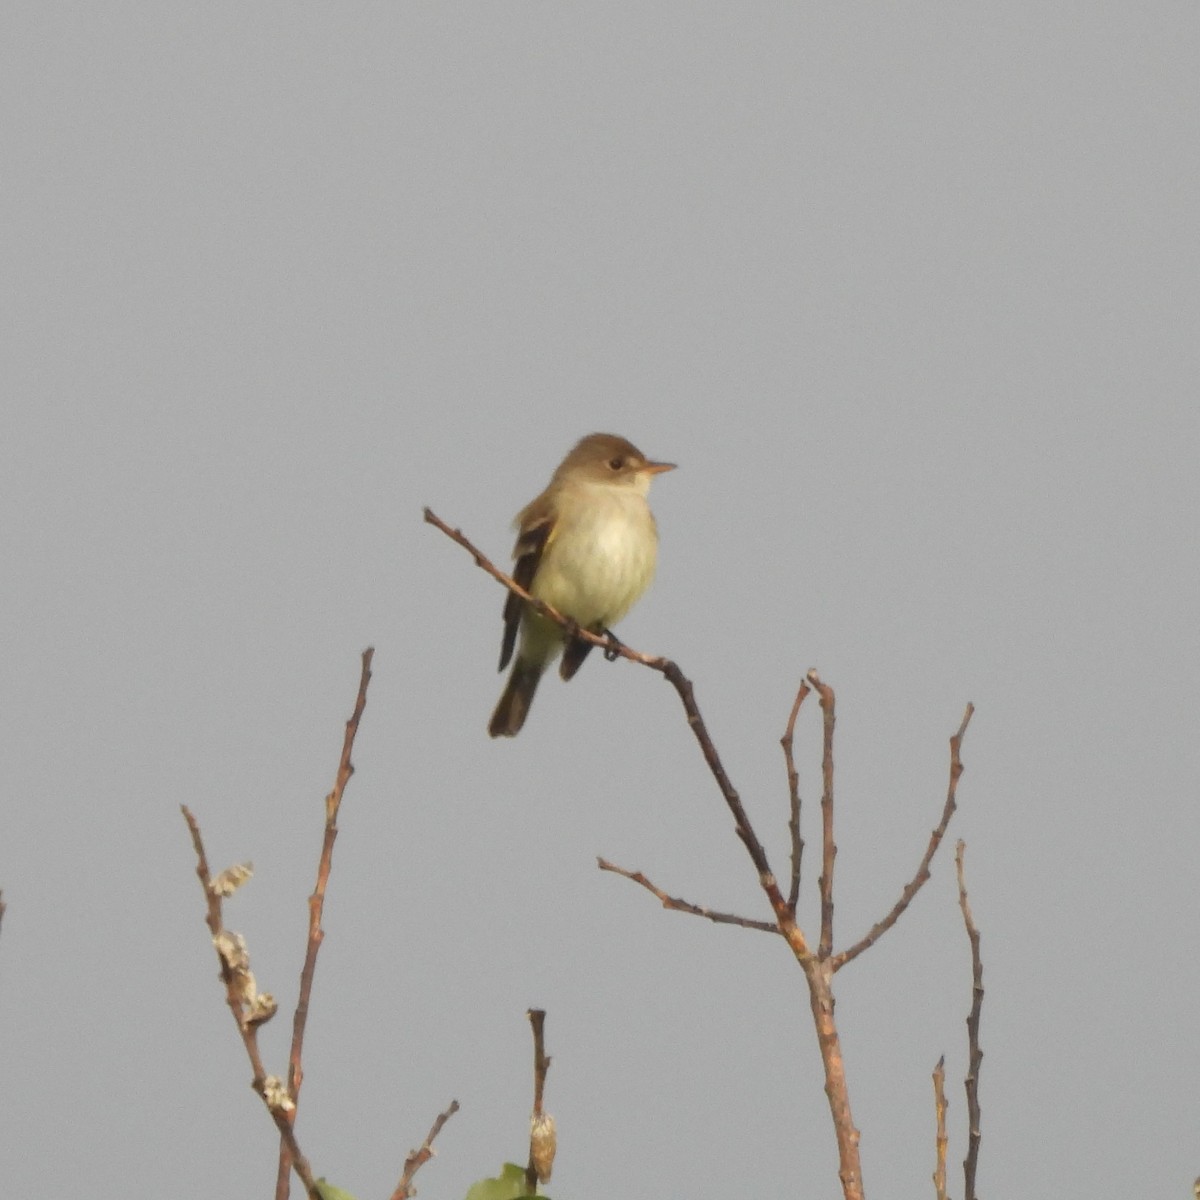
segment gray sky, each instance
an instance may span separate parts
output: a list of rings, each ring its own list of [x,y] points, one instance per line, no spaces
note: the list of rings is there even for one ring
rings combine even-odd
[[[545,1006],[560,1149],[555,1196],[833,1195],[836,1158],[802,977],[781,941],[664,912],[643,891],[594,867],[602,854],[697,902],[764,915],[753,872],[668,688],[650,672],[593,658],[570,687],[548,680],[519,739],[492,743],[483,728],[499,690],[500,590],[419,516],[426,502],[504,560],[512,518],[581,433],[610,429],[682,467],[653,488],[662,541],[659,582],[620,630],[629,643],[681,662],[778,871],[786,870],[786,790],[778,739],[803,670],[817,665],[839,693],[837,945],[855,940],[900,893],[942,808],[949,736],[973,699],[958,818],[985,955],[983,1195],[1184,1196],[1197,1172],[1197,633],[1200,11],[1186,4],[821,5],[76,5],[11,3],[1,39],[4,368],[0,879],[9,908],[0,939],[0,1176],[12,1196],[67,1196],[82,1180],[137,1198],[270,1195],[275,1145],[221,998],[179,803],[196,810],[217,865],[252,858],[258,873],[227,914],[248,939],[260,985],[293,1003],[322,816],[366,644],[378,649],[328,900],[298,1135],[319,1171],[362,1198],[389,1194],[409,1150],[452,1096],[463,1104],[418,1181],[424,1196],[451,1197],[524,1150],[530,1083],[527,1006]],[[954,1188],[960,1196],[968,968],[948,845],[921,897],[883,944],[838,976],[839,1015],[870,1196],[932,1195],[932,1066],[948,1055]],[[809,838],[815,842],[820,746],[814,705],[798,741]],[[270,1066],[283,1069],[289,1019],[262,1036]],[[811,850],[803,913],[812,928],[816,870]]]

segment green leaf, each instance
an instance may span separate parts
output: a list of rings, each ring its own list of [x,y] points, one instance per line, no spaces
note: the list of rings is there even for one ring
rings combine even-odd
[[[356,1200],[351,1194],[331,1184],[321,1178],[315,1181],[317,1193],[324,1200]]]
[[[466,1200],[517,1200],[532,1195],[527,1189],[525,1178],[526,1167],[505,1162],[498,1177],[479,1180],[470,1187],[466,1195]],[[549,1200],[545,1196],[540,1200]]]

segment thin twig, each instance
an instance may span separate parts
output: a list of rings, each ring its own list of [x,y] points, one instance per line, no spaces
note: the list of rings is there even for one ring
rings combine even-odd
[[[544,1040],[545,1010],[531,1009],[526,1012],[531,1026],[534,1044],[534,1095],[532,1111],[534,1115],[541,1115],[543,1111],[544,1094],[546,1078],[552,1059],[544,1053]]]
[[[360,677],[354,710],[346,724],[342,749],[333,788],[325,800],[325,827],[315,887],[308,900],[309,922],[305,960],[301,971],[299,994],[293,1021],[293,1031],[289,1057],[288,1090],[294,1105],[298,1105],[300,1091],[303,1081],[302,1051],[318,953],[324,936],[321,921],[332,861],[332,854],[338,831],[337,818],[345,789],[354,771],[351,756],[360,721],[364,712],[374,650],[370,647],[362,652]],[[290,1150],[284,1138],[280,1145],[277,1173],[276,1200],[288,1200],[290,1174]],[[295,1123],[296,1111],[294,1107],[290,1113],[291,1123]]]
[[[948,1138],[946,1126],[946,1117],[948,1105],[945,1095],[945,1087],[944,1055],[939,1060],[932,1077],[935,1097],[936,1139],[936,1159],[933,1177],[936,1200],[947,1200],[947,1170],[946,1166]]]
[[[932,833],[924,855],[914,877],[904,888],[899,899],[888,914],[880,921],[858,942],[833,957],[834,970],[838,970],[856,958],[877,941],[882,934],[892,927],[930,876],[929,868],[956,808],[956,788],[964,767],[960,755],[963,739],[974,712],[973,704],[968,703],[960,726],[950,740],[951,753],[950,776],[947,797],[940,821]]]
[[[197,819],[186,805],[181,805],[181,811],[188,826],[197,858],[196,873],[200,880],[206,900],[206,923],[215,938],[223,929],[222,907],[221,898],[211,887],[211,875]]]
[[[610,862],[602,857],[598,857],[597,862],[599,868],[622,876],[642,886],[660,900],[664,908],[705,918],[715,923],[730,924],[778,935],[780,931],[777,923],[744,917],[707,908],[670,895],[659,888],[640,871],[631,871]]]
[[[319,1200],[311,1165],[301,1152],[285,1108],[272,1101],[266,1072],[257,1043],[258,1025],[248,1022],[242,1000],[242,986],[249,970],[240,974],[232,971],[219,945],[217,951],[222,980],[226,988],[226,1001],[234,1018],[252,1069],[252,1087],[264,1102],[280,1134],[281,1140],[288,1148],[289,1160],[312,1200]],[[215,942],[230,934],[224,929],[221,898],[214,889],[198,821],[186,805],[180,807],[190,832],[197,859],[196,871],[206,898],[206,921]]]
[[[807,681],[819,695],[823,718],[822,795],[821,803],[822,821],[822,871],[819,881],[821,924],[818,957],[824,959],[832,954],[834,909],[833,892],[834,868],[837,852],[834,839],[833,776],[834,772],[833,741],[836,716],[834,691],[820,679],[815,670],[810,670],[805,677]]]
[[[434,1156],[433,1142],[451,1116],[459,1110],[458,1100],[452,1100],[448,1108],[437,1117],[421,1147],[411,1152],[406,1159],[401,1178],[390,1200],[407,1200],[417,1193],[412,1184],[412,1178],[420,1168]]]
[[[984,992],[979,930],[975,924],[966,891],[964,867],[965,843],[960,839],[956,846],[956,866],[960,906],[971,947],[972,961],[972,1006],[967,1021],[969,1052],[969,1064],[965,1084],[968,1114],[968,1151],[964,1164],[964,1200],[976,1200],[975,1184],[981,1139],[981,1113],[979,1101],[979,1077],[983,1056],[980,1044],[980,1020]]]
[[[545,1054],[544,1040],[545,1010],[531,1009],[526,1013],[531,1025],[534,1045],[534,1093],[531,1120],[530,1152],[526,1172],[526,1187],[529,1195],[536,1195],[538,1182],[549,1182],[556,1149],[556,1133],[553,1119],[544,1109],[543,1104],[546,1079],[552,1059]]]
[[[798,904],[801,872],[801,863],[804,847],[800,826],[801,802],[799,792],[799,775],[795,765],[793,749],[795,727],[801,705],[812,689],[806,680],[801,683],[793,704],[781,743],[786,763],[789,792],[789,830],[791,845],[791,878],[787,902],[789,911],[795,916]]]

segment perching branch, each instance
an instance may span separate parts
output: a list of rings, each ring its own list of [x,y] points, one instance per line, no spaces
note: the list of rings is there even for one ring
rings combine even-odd
[[[354,772],[351,756],[360,721],[365,708],[374,651],[371,647],[362,652],[360,679],[354,709],[346,724],[342,749],[333,788],[325,800],[325,827],[314,890],[308,899],[309,921],[305,960],[301,972],[299,994],[293,1021],[293,1031],[289,1057],[288,1091],[294,1106],[298,1104],[300,1090],[303,1082],[302,1050],[318,954],[324,936],[321,921],[332,861],[332,854],[338,831],[337,819],[345,788]],[[277,1172],[276,1200],[286,1200],[289,1192],[290,1152],[286,1140],[281,1139]],[[294,1124],[296,1114],[293,1106],[289,1122]]]
[[[976,1200],[975,1184],[981,1138],[981,1113],[978,1093],[980,1072],[983,1055],[979,1039],[982,1001],[984,994],[979,930],[975,924],[966,892],[964,869],[965,844],[960,838],[956,847],[956,866],[960,906],[971,947],[972,959],[973,998],[971,1010],[967,1020],[969,1055],[968,1071],[965,1082],[968,1114],[968,1152],[964,1164],[964,1200]]]
[[[790,942],[798,955],[807,956],[810,952],[787,907],[770,867],[764,850],[752,827],[738,794],[728,777],[698,708],[692,684],[673,661],[640,653],[611,638],[591,633],[540,600],[536,599],[510,577],[501,571],[458,530],[451,528],[427,507],[423,509],[425,522],[433,525],[470,553],[478,566],[544,616],[575,636],[605,649],[611,654],[645,666],[663,675],[675,690],[683,706],[688,722],[709,768],[734,819],[735,829],[746,848],[758,872],[760,884],[778,918],[791,926]]]
[[[833,956],[832,963],[835,971],[852,961],[877,941],[883,933],[892,927],[930,876],[929,868],[956,808],[956,788],[963,769],[960,755],[963,738],[974,712],[974,704],[968,703],[960,726],[950,740],[951,753],[950,776],[947,798],[940,821],[932,833],[924,855],[913,878],[906,886],[892,910],[859,941],[848,949]]]

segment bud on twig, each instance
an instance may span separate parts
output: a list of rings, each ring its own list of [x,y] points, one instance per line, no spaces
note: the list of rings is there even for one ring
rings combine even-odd
[[[229,898],[240,886],[251,878],[253,874],[253,865],[249,862],[237,864],[223,871],[210,882],[209,889],[212,894],[224,898]]]
[[[544,1112],[531,1117],[530,1154],[531,1161],[536,1171],[539,1183],[545,1183],[550,1180],[557,1146],[555,1121],[550,1114]]]
[[[248,1007],[243,1020],[243,1027],[247,1029],[256,1028],[270,1020],[276,1013],[278,1005],[273,996],[269,993],[256,994],[248,1002]]]
[[[263,1098],[269,1109],[273,1112],[291,1112],[295,1110],[295,1103],[283,1081],[278,1076],[269,1076],[264,1080],[263,1091]]]

